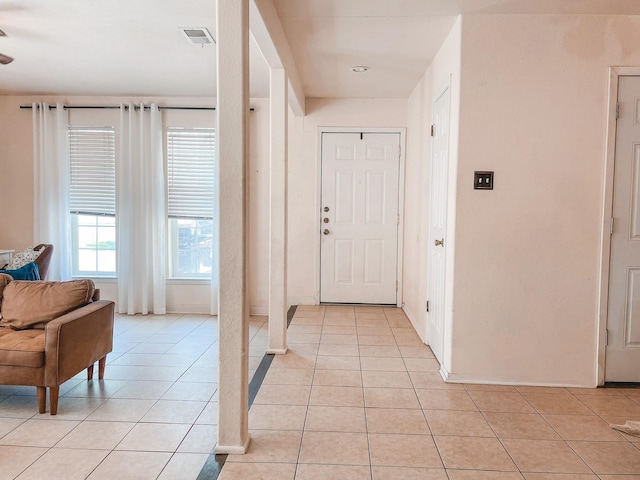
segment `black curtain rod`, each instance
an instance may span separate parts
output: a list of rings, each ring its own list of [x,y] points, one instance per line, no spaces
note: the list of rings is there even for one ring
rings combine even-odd
[[[64,105],[64,109],[120,109],[122,106],[108,105],[102,106],[92,105]],[[206,111],[215,111],[217,107],[187,107],[165,106],[159,106],[158,109],[161,110],[183,110]],[[32,105],[21,105],[19,109],[33,109]],[[50,110],[58,108],[56,105],[49,105]],[[248,110],[255,111],[255,108],[252,107]],[[141,107],[134,106],[135,109],[139,109]],[[129,109],[127,105],[125,105],[125,109]],[[145,110],[151,108],[145,106]]]

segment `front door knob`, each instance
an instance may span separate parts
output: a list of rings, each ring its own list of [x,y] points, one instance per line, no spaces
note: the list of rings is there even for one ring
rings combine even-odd
[[[435,240],[435,244],[436,248],[438,246],[444,246],[444,238],[440,240],[435,239],[437,240]]]
[[[328,235],[330,233],[329,229],[324,229],[323,232],[324,235]]]

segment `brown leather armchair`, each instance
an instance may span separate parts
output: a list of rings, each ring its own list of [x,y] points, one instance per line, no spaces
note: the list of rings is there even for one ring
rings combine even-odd
[[[88,379],[92,379],[94,362],[99,362],[99,379],[103,378],[107,355],[113,349],[114,302],[100,299],[91,280],[78,280],[65,282],[24,281],[14,280],[8,275],[0,274],[0,299],[2,310],[2,319],[0,323],[0,384],[36,386],[39,414],[46,411],[46,387],[50,390],[50,415],[57,415],[59,389],[60,385],[86,368],[88,373]]]

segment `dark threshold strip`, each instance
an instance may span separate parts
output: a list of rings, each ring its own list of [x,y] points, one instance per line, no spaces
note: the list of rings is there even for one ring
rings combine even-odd
[[[254,375],[249,385],[249,393],[248,404],[250,409],[257,395],[259,390],[273,360],[275,354],[265,354]],[[217,480],[228,456],[227,454],[219,454],[211,453],[206,461],[196,480]],[[287,327],[289,326],[297,307],[298,306],[294,305],[289,308],[287,315]]]
[[[607,388],[640,388],[640,383],[636,382],[605,382],[604,387]]]

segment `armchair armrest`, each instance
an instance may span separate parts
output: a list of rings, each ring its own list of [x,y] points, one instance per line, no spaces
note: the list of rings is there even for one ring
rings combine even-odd
[[[45,382],[47,386],[58,385],[75,375],[112,351],[113,343],[114,309],[115,302],[104,300],[99,300],[72,311],[47,323],[45,330]]]

